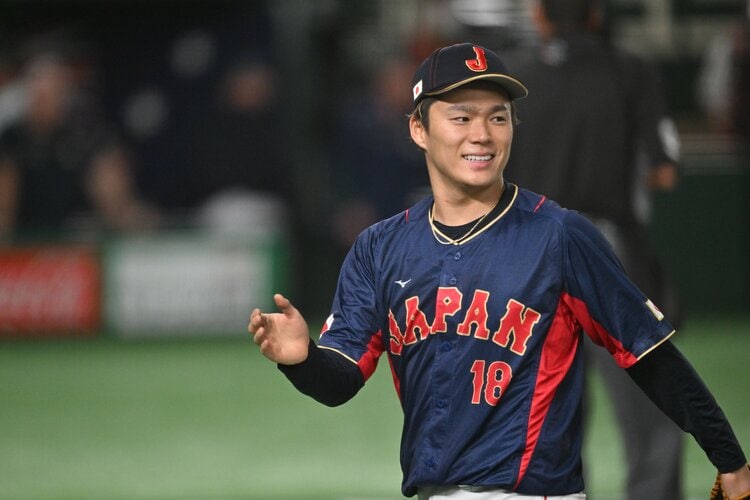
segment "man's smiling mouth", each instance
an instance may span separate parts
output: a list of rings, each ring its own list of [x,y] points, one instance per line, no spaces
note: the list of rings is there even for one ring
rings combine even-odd
[[[463,158],[469,161],[480,162],[490,161],[493,157],[493,155],[488,154],[486,155],[463,155]]]

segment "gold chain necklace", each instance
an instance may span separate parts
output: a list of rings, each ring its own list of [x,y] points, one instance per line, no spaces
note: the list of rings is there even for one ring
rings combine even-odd
[[[438,242],[439,243],[445,245],[459,245],[471,236],[485,218],[492,210],[486,213],[478,219],[474,225],[462,236],[456,239],[450,238],[438,229],[435,224],[433,214],[433,207],[430,207],[428,217],[433,235]]]

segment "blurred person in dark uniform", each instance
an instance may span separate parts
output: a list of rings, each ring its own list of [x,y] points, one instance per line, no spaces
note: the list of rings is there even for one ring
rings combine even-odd
[[[72,218],[84,213],[95,213],[102,226],[114,229],[134,228],[143,222],[153,220],[151,210],[137,198],[131,179],[130,164],[117,160],[115,135],[80,93],[81,89],[71,67],[62,56],[54,53],[45,53],[33,57],[27,64],[23,81],[26,99],[21,116],[7,126],[0,137],[0,237],[27,236],[60,237],[69,229]],[[116,192],[116,197],[107,196]]]
[[[416,65],[407,60],[392,55],[378,65],[368,86],[347,96],[338,114],[336,128],[334,150],[335,177],[338,184],[337,192],[339,200],[333,215],[333,227],[334,237],[341,251],[347,251],[359,233],[374,222],[408,207],[420,190],[428,188],[428,179],[423,167],[422,154],[402,132],[407,117],[413,107],[411,96],[401,90],[410,87],[411,79]]]
[[[666,309],[665,314],[674,323],[681,322],[676,299],[660,265],[647,243],[645,232],[648,210],[640,210],[635,201],[656,190],[671,190],[676,186],[679,141],[673,125],[667,116],[657,73],[646,62],[612,47],[603,35],[602,12],[595,0],[540,0],[534,11],[534,20],[541,38],[539,45],[516,54],[508,63],[536,98],[518,103],[519,124],[508,169],[508,179],[583,213],[594,222],[608,239],[632,280]],[[588,346],[587,355],[597,367],[611,400],[622,435],[627,465],[626,487],[628,499],[659,498],[682,498],[682,469],[683,439],[680,429],[660,412],[602,350]]]
[[[296,188],[298,183],[294,175],[289,130],[284,128],[282,95],[278,92],[278,71],[262,50],[232,54],[221,69],[208,103],[195,112],[181,147],[183,155],[180,162],[185,165],[186,173],[182,179],[186,202],[199,226],[209,230],[242,235],[282,242],[284,249],[289,251],[289,275],[294,281],[303,279],[297,270],[304,255],[297,248],[303,228]]]
[[[226,190],[244,190],[274,195],[290,203],[292,185],[288,140],[279,120],[280,106],[275,69],[260,56],[251,54],[236,57],[225,69],[217,85],[214,97],[201,119],[197,120],[185,149],[187,154],[184,161],[189,165],[190,177],[191,205],[199,206]]]
[[[698,103],[705,112],[712,131],[731,134],[740,144],[740,153],[750,154],[750,0],[747,2],[745,15],[726,30],[714,36],[705,49],[698,79],[697,94]]]

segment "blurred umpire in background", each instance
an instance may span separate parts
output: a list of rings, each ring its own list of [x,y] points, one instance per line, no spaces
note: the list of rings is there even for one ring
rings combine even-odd
[[[634,283],[661,304],[668,317],[679,318],[675,298],[661,268],[647,244],[644,231],[648,219],[649,195],[652,190],[672,190],[676,184],[679,141],[671,121],[667,118],[658,76],[646,63],[611,46],[604,35],[603,13],[595,0],[540,0],[532,13],[541,41],[536,47],[515,54],[509,65],[528,86],[535,99],[518,102],[519,124],[507,173],[509,179],[587,215],[607,237]],[[631,500],[647,498],[682,498],[681,466],[683,447],[682,434],[678,427],[659,411],[603,350],[594,348],[587,342],[587,358],[595,363],[601,373],[623,436],[627,465],[627,498]]]

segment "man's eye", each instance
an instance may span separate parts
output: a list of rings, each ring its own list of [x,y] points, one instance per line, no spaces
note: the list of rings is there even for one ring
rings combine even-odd
[[[497,122],[504,122],[508,120],[507,116],[503,115],[498,115],[494,117],[493,116],[492,121]]]
[[[452,121],[456,121],[459,122],[464,123],[469,121],[469,118],[465,116],[457,116],[452,118]]]

